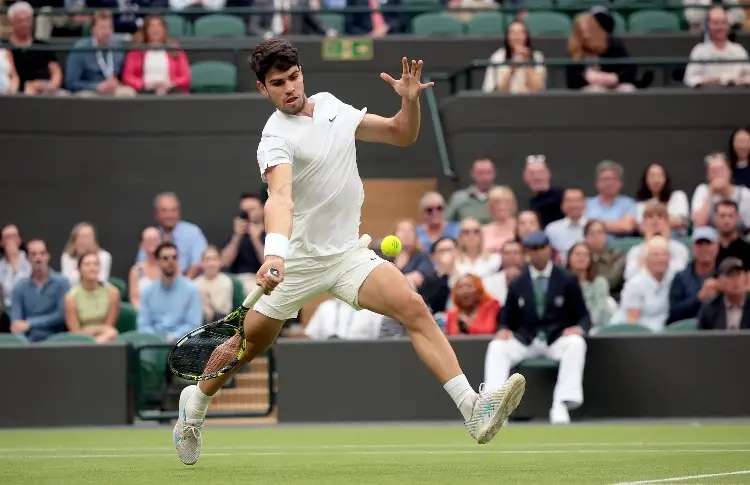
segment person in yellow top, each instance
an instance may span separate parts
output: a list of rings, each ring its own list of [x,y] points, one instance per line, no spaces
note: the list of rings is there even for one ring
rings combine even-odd
[[[98,254],[94,252],[83,253],[79,258],[77,266],[81,281],[70,289],[65,298],[65,309],[66,325],[69,332],[83,334],[91,336],[99,343],[109,342],[117,338],[118,334],[115,325],[119,312],[120,293],[118,289],[108,283],[99,280],[100,263]]]

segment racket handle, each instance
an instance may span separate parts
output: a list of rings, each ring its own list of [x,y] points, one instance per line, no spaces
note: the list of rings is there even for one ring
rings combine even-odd
[[[250,293],[245,299],[241,305],[249,309],[253,307],[256,302],[260,299],[263,294],[263,288],[256,285]],[[271,268],[267,274],[278,277],[280,273],[275,268]]]

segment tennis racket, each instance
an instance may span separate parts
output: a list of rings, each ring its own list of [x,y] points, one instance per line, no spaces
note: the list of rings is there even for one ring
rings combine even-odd
[[[244,320],[246,315],[263,294],[263,288],[257,285],[240,306],[224,318],[197,328],[178,340],[171,350],[168,357],[168,363],[171,370],[175,375],[183,379],[197,381],[213,379],[227,373],[236,366],[245,353],[246,347],[246,342],[244,334]],[[278,277],[280,272],[272,268],[269,274]]]

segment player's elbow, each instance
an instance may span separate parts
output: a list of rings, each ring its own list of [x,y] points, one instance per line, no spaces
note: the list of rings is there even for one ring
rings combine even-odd
[[[271,214],[288,213],[293,215],[294,207],[294,203],[290,195],[279,193],[271,193],[265,205],[265,211]]]
[[[406,147],[415,143],[418,135],[418,131],[412,129],[407,125],[400,123],[395,119],[393,119],[390,129],[391,135],[392,145],[400,147]]]

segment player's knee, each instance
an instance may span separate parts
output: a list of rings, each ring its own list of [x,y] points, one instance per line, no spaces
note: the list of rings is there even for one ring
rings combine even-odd
[[[423,298],[415,292],[409,291],[394,307],[395,318],[408,328],[413,329],[423,325],[430,324],[432,319],[429,310],[424,302]]]

